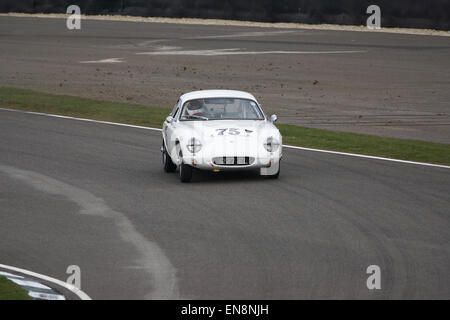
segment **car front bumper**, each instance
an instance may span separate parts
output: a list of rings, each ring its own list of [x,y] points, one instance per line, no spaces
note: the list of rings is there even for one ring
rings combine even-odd
[[[194,155],[183,156],[182,162],[191,166],[203,170],[216,171],[231,171],[248,170],[264,168],[269,168],[277,164],[281,158],[281,154],[273,154],[266,157],[236,156],[223,156],[224,160],[220,162],[217,161],[217,159],[222,157],[210,157],[206,158]],[[245,158],[252,158],[247,163]]]

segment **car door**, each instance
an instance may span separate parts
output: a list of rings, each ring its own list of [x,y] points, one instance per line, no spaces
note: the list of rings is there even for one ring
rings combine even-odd
[[[178,100],[169,116],[172,116],[174,120],[170,123],[166,121],[165,121],[163,126],[164,136],[168,153],[172,156],[172,152],[174,149],[174,143],[173,139],[174,131],[176,128],[177,119],[180,107],[180,100]]]

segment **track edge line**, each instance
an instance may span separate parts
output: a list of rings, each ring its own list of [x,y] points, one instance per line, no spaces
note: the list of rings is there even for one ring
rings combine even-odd
[[[417,165],[450,169],[450,166],[430,163],[420,162],[390,158],[360,154],[342,152],[338,151],[326,150],[303,147],[287,145],[283,145],[283,147],[287,148],[307,151],[318,152],[348,156],[355,157],[378,160],[388,161],[400,163]],[[52,114],[44,113],[22,110],[6,108],[0,108],[1,111],[6,111],[38,115],[73,120],[91,122],[111,125],[127,127],[135,128],[140,129],[158,131],[162,132],[162,129],[158,128],[142,126],[120,123],[98,120],[83,118]]]

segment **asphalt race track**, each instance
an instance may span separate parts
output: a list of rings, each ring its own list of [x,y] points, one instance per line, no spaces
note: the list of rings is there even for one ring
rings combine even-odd
[[[450,171],[446,169],[296,150],[285,150],[280,180],[268,180],[253,174],[195,173],[192,184],[181,184],[176,174],[165,174],[161,168],[160,132],[5,111],[0,111],[0,263],[24,268],[64,280],[67,265],[79,265],[82,273],[82,289],[94,299],[132,298],[219,299],[382,298],[450,298],[450,220],[449,209]],[[381,290],[368,290],[366,269],[370,264],[381,267]]]
[[[446,143],[450,142],[450,37],[366,32],[266,28],[214,25],[198,25],[82,20],[81,30],[67,30],[65,19],[22,18],[0,16],[0,86],[24,87],[52,93],[67,94],[113,101],[119,101],[171,108],[182,93],[199,89],[234,89],[248,91],[254,94],[268,114],[276,113],[281,123],[289,123],[312,127]]]

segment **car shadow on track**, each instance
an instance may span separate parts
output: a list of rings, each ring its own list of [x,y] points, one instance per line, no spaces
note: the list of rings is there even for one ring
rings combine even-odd
[[[272,180],[267,177],[259,175],[259,170],[245,171],[234,171],[214,172],[208,171],[194,170],[192,179],[191,183],[199,183],[197,182],[206,183],[230,183],[254,181],[263,181]]]

